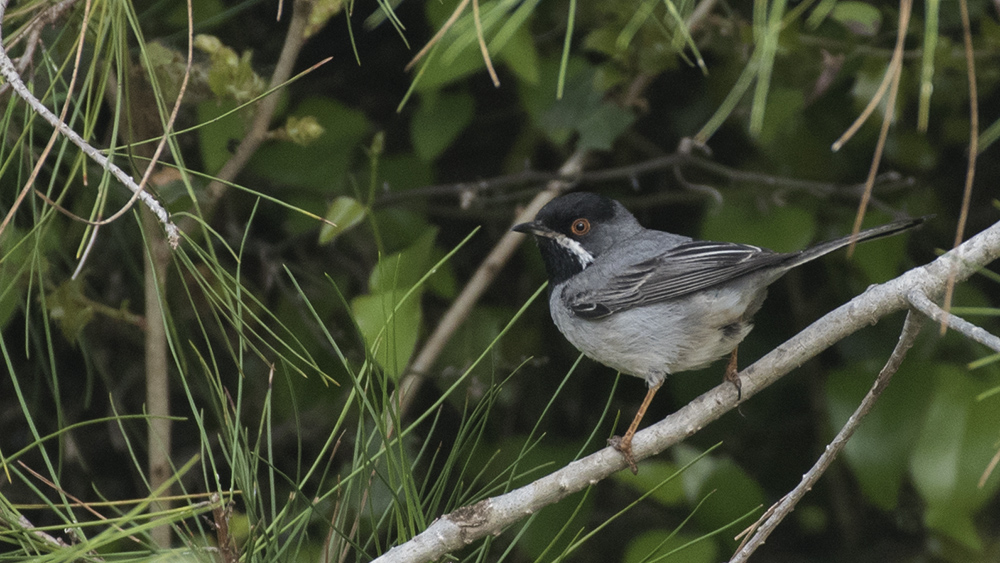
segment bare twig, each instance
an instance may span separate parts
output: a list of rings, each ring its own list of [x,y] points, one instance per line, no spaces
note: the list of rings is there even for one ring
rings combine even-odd
[[[189,83],[193,60],[193,21],[191,0],[187,0],[187,53],[185,69],[175,102],[160,139],[148,163],[145,171],[139,183],[139,187],[144,189],[149,180],[166,144],[172,130]],[[96,241],[100,226],[113,222],[129,211],[137,200],[140,192],[135,192],[127,203],[109,217],[95,221],[91,221],[77,216],[56,203],[36,189],[36,194],[68,216],[94,227],[89,241],[77,267],[71,277],[75,279],[83,269],[90,251]]]
[[[979,126],[978,121],[978,101],[975,66],[971,33],[971,26],[967,4],[967,0],[960,0],[959,4],[961,19],[963,27],[963,36],[969,85],[970,123],[967,170],[962,202],[953,246],[958,246],[964,238],[964,233],[970,206],[978,149]],[[943,309],[950,312],[955,280],[950,278],[944,293]],[[940,331],[942,335],[947,331],[947,319],[942,319],[940,327]]]
[[[889,282],[871,287],[863,294],[826,315],[740,373],[743,398],[751,397],[841,339],[872,324],[883,316],[909,307],[908,295],[914,290],[932,294],[942,290],[953,267],[959,280],[968,278],[979,268],[1000,257],[1000,222],[925,266],[916,268]],[[627,466],[623,458],[615,449],[605,448],[518,489],[457,510],[440,518],[412,539],[391,549],[376,560],[380,563],[417,563],[433,560],[486,536],[499,534],[507,527],[545,506],[592,485]],[[643,459],[660,452],[693,434],[737,405],[737,395],[732,385],[725,383],[704,394],[665,419],[636,434],[633,443],[635,459]]]
[[[899,340],[889,359],[877,377],[872,387],[852,415],[813,466],[803,477],[799,484],[770,509],[751,527],[757,531],[742,543],[729,563],[743,563],[769,536],[825,472],[843,449],[864,418],[872,409],[914,343],[923,323],[923,317],[915,316],[912,311],[907,314]]]
[[[46,543],[54,550],[68,547],[68,544],[60,538],[54,537],[43,530],[39,529],[29,520],[23,515],[19,515],[18,523],[25,531],[29,531],[34,535]]]
[[[18,465],[37,479],[60,494],[70,499],[78,506],[94,516],[99,520],[108,522],[110,520],[100,512],[94,508],[94,503],[85,502],[54,482],[33,469],[21,460],[18,460]],[[125,530],[112,520],[110,524],[113,528],[124,534]],[[139,538],[132,534],[128,534],[129,539],[138,544],[142,543]]]
[[[212,512],[219,552],[223,563],[237,563],[239,560],[239,550],[235,543],[234,539],[230,533],[229,526],[232,515],[232,508],[233,504],[232,500],[224,501],[218,493],[211,493],[210,502],[213,506]]]
[[[947,326],[969,338],[1000,353],[1000,338],[990,333],[984,329],[941,308],[927,297],[923,292],[913,291],[906,296],[914,308],[943,326]]]
[[[13,217],[26,196],[31,190],[55,143],[59,136],[59,131],[57,127],[51,134],[45,146],[39,155],[36,162],[10,210],[0,225],[0,234]],[[87,0],[85,7],[82,24],[76,45],[73,69],[67,91],[70,95],[67,95],[59,116],[56,118],[60,124],[64,122],[73,98],[72,94],[79,74],[81,57],[84,49],[84,42],[90,18],[91,1]]]
[[[680,167],[688,167],[712,174],[734,183],[748,183],[783,190],[804,191],[819,197],[841,195],[856,199],[861,197],[864,192],[864,183],[844,184],[799,179],[737,169],[699,156],[682,152],[659,156],[638,163],[601,170],[584,171],[573,177],[564,177],[558,172],[546,172],[528,169],[520,172],[475,181],[444,184],[386,193],[378,199],[375,206],[382,207],[416,199],[439,197],[457,197],[469,202],[477,198],[529,185],[560,180],[573,182],[578,185],[589,185],[628,180],[647,174]],[[875,181],[877,185],[910,186],[913,182],[912,178],[904,177],[894,172],[888,172],[878,176]]]
[[[75,5],[80,0],[63,0],[45,8],[36,15],[19,33],[12,37],[6,48],[10,50],[26,36],[25,46],[16,66],[18,73],[22,75],[32,63],[34,58],[34,53],[41,41],[41,34],[46,25],[54,23],[63,16],[63,14]],[[9,82],[0,86],[0,95],[4,94],[10,87]]]
[[[125,172],[85,140],[36,98],[25,85],[6,51],[2,46],[2,29],[0,29],[0,72],[17,95],[25,101],[34,111],[40,115],[61,134],[67,138],[85,154],[110,173],[135,194],[156,217],[165,230],[168,240],[175,249],[180,240],[179,231],[167,212],[151,194],[145,191]],[[16,208],[16,203],[0,225],[0,233],[11,220]],[[8,0],[0,0],[0,21],[6,11]]]

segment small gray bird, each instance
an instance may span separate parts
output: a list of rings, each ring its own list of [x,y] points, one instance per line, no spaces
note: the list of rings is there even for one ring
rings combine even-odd
[[[684,236],[643,228],[629,211],[618,202],[593,193],[577,192],[558,197],[541,209],[533,222],[516,225],[512,230],[534,235],[550,280],[550,316],[563,335],[585,355],[619,372],[644,378],[650,389],[624,437],[611,441],[636,473],[637,469],[631,451],[632,438],[650,402],[668,374],[701,368],[731,353],[724,378],[739,387],[736,365],[736,348],[752,328],[752,318],[766,297],[767,287],[791,269],[850,244],[850,235],[793,253],[779,253],[751,245],[723,242],[698,241]],[[925,218],[897,221],[860,232],[854,239],[859,242],[892,235],[919,225]]]

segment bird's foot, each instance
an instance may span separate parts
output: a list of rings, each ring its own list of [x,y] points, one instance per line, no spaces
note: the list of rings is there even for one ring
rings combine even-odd
[[[629,466],[631,472],[635,475],[639,472],[632,452],[631,443],[631,439],[626,440],[619,436],[614,436],[608,440],[608,445],[619,451],[622,455]]]
[[[730,359],[726,367],[724,374],[724,380],[734,385],[737,391],[737,401],[742,400],[742,384],[738,373],[737,356],[737,349],[734,349],[731,354]]]

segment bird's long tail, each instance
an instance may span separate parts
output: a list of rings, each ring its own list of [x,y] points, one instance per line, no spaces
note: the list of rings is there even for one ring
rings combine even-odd
[[[822,243],[802,251],[787,263],[788,268],[797,266],[849,245],[852,241],[861,242],[891,236],[920,225],[933,216],[926,216],[917,218],[896,221],[861,231],[854,238],[850,235]]]

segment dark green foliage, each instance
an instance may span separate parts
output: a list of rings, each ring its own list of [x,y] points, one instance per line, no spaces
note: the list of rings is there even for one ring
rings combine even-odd
[[[410,72],[402,70],[456,9],[457,2],[323,4],[328,23],[309,39],[283,89],[261,146],[216,201],[207,189],[245,139],[280,54],[294,2],[256,2],[194,1],[197,48],[187,96],[150,188],[185,231],[156,293],[164,318],[146,317],[144,264],[164,246],[159,228],[132,211],[95,231],[50,203],[95,222],[128,203],[129,192],[60,136],[43,165],[26,197],[18,199],[52,131],[11,92],[3,94],[0,217],[17,207],[0,240],[0,560],[146,561],[156,549],[149,529],[172,524],[176,555],[216,561],[220,537],[208,494],[232,498],[229,534],[244,561],[370,561],[451,510],[512,489],[597,450],[633,416],[645,386],[580,357],[550,323],[537,251],[524,242],[425,374],[401,419],[392,406],[409,366],[483,260],[547,178],[518,176],[556,171],[575,150],[590,151],[577,186],[621,199],[647,227],[792,251],[849,232],[879,132],[879,110],[839,152],[829,148],[860,113],[883,79],[897,32],[899,3],[838,1],[719,4],[689,32],[683,26],[702,2],[639,0],[628,3],[491,0],[478,3],[485,42],[501,83],[495,89],[486,73],[471,4]],[[501,534],[455,553],[462,561],[720,561],[738,546],[732,538],[797,483],[860,400],[897,341],[901,317],[892,317],[843,341],[672,451],[544,509]],[[1000,438],[1000,367],[983,347],[929,325],[883,397],[832,470],[757,555],[764,561],[994,561],[1000,547],[1000,470],[986,478]],[[968,86],[957,2],[918,5],[908,30],[898,100],[866,225],[884,222],[897,214],[938,215],[920,231],[832,255],[776,283],[739,355],[744,367],[832,308],[950,247],[959,212],[969,140]],[[46,106],[58,109],[70,97],[66,123],[139,178],[178,93],[187,57],[183,2],[95,3],[75,90],[67,92],[83,15],[82,1],[45,28],[24,79]],[[998,221],[996,167],[1000,34],[993,2],[971,2],[982,150],[966,234]],[[174,510],[155,506],[147,479],[146,338],[152,323],[165,323],[171,397]],[[720,382],[723,365],[670,378],[646,418],[656,421]],[[996,335],[1000,280],[985,274],[957,287],[955,304]],[[670,168],[645,165],[698,134],[711,150]],[[19,2],[3,21],[5,46],[35,13],[52,2]]]

